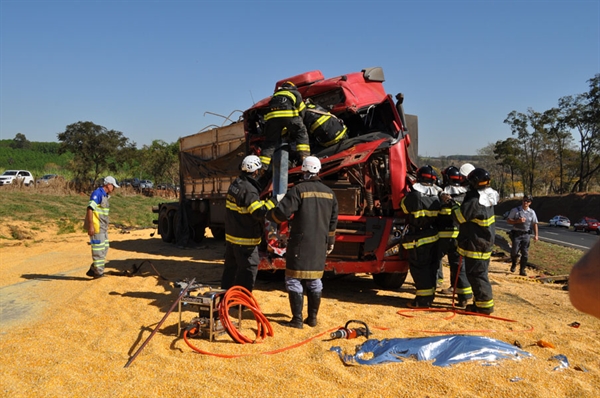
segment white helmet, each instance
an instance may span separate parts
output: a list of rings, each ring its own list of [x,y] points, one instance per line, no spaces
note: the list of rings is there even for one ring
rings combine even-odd
[[[309,156],[304,159],[301,170],[304,172],[307,172],[313,174],[318,174],[321,168],[321,164],[319,159],[317,157],[313,156]]]
[[[468,176],[470,172],[474,170],[475,168],[472,164],[468,163],[466,163],[462,165],[459,170],[460,174],[461,174],[466,177]]]
[[[245,172],[252,173],[258,170],[262,167],[262,164],[259,157],[255,155],[247,155],[243,160],[241,164],[241,170]]]

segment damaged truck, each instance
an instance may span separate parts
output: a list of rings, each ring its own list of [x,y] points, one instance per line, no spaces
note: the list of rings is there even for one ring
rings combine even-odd
[[[369,273],[380,287],[392,289],[402,286],[408,272],[408,262],[400,241],[405,225],[405,215],[400,208],[400,202],[407,190],[417,168],[411,159],[416,159],[417,151],[418,123],[417,116],[403,113],[402,94],[396,96],[397,101],[383,89],[384,76],[382,68],[376,67],[327,79],[319,71],[313,71],[277,81],[275,87],[288,80],[294,83],[304,99],[321,106],[343,121],[348,131],[348,139],[314,154],[322,161],[320,178],[336,193],[339,209],[335,248],[327,258],[325,269],[336,274]],[[208,227],[214,239],[223,239],[225,235],[226,196],[229,185],[239,174],[240,161],[248,154],[260,154],[260,146],[263,139],[264,116],[268,109],[269,98],[265,98],[246,110],[238,120],[222,127],[215,127],[180,139],[180,202],[162,203],[152,209],[158,216],[158,233],[164,241],[182,245],[202,241]],[[259,271],[285,269],[286,225],[277,230],[267,224],[263,241],[259,248],[261,259]],[[289,168],[288,179],[290,186],[302,177],[301,167],[292,163]],[[272,185],[270,180],[264,180],[262,198],[271,197]]]

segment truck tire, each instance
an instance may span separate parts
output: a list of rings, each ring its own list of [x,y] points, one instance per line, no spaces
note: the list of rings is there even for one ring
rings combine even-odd
[[[382,288],[391,290],[398,289],[402,286],[406,279],[408,274],[407,272],[403,273],[384,273],[372,274],[373,279],[376,285]]]
[[[173,241],[174,235],[174,216],[174,210],[167,212],[166,208],[160,211],[159,218],[159,226],[161,233],[161,237],[164,242],[169,243]]]

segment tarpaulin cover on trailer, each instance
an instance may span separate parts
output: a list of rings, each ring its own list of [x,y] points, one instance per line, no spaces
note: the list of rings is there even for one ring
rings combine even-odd
[[[469,361],[480,361],[491,362],[502,359],[510,359],[517,360],[523,357],[531,357],[531,354],[512,345],[495,339],[479,336],[453,335],[418,338],[400,338],[379,340],[375,339],[369,339],[357,348],[356,355],[344,354],[340,347],[332,347],[331,350],[337,352],[342,360],[347,365],[373,365],[394,362],[403,362],[401,358],[414,358],[418,360],[433,360],[433,365],[444,367],[457,363]]]
[[[222,156],[212,160],[205,160],[201,158],[185,152],[181,152],[181,161],[182,171],[184,178],[190,178],[194,179],[218,177],[232,176],[236,176],[240,174],[240,167],[241,162],[245,156],[245,143],[242,143],[238,148]]]

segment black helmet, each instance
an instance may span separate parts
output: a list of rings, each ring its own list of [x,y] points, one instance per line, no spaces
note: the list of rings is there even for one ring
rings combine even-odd
[[[470,186],[475,189],[479,189],[489,187],[491,179],[489,172],[482,168],[476,168],[471,171],[467,177]]]
[[[434,169],[429,165],[427,165],[420,167],[417,171],[417,182],[424,183],[435,183],[438,178],[436,173]]]
[[[443,180],[445,187],[450,185],[455,186],[460,186],[465,181],[465,177],[461,174],[459,169],[454,166],[450,166],[442,171]]]

